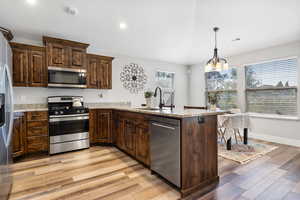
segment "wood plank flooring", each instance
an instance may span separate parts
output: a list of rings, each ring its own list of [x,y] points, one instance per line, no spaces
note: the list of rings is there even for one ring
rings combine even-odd
[[[157,177],[151,174],[149,170],[122,152],[113,147],[100,147],[96,146],[86,150],[57,155],[49,157],[45,156],[34,159],[28,159],[15,163],[12,168],[14,182],[10,199],[35,200],[50,200],[54,199],[75,200],[92,200],[96,199],[119,200],[173,200],[180,199],[180,194],[174,189]],[[257,199],[261,200],[276,199],[282,199],[287,200],[300,199],[300,148],[291,147],[283,145],[279,145],[278,149],[246,165],[240,165],[234,162],[219,157],[219,163],[220,183],[214,190],[201,197],[196,193],[186,198],[188,200],[192,200],[196,199],[203,200],[244,200]]]

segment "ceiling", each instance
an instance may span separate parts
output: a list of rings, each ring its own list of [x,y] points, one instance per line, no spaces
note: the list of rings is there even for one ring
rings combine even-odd
[[[195,64],[207,59],[212,56],[214,44],[214,37],[212,29],[215,25],[220,27],[218,46],[222,56],[227,56],[239,54],[245,52],[300,40],[300,0],[294,0],[37,0],[36,5],[29,5],[26,0],[1,0],[0,13],[0,26],[11,29],[16,38],[25,38],[31,40],[41,40],[42,35],[45,35],[83,42],[91,44],[88,52],[97,53],[105,53],[109,55],[120,55],[165,61],[173,63],[186,64]],[[69,15],[64,11],[66,6],[76,7],[79,13],[75,16]],[[127,23],[127,29],[121,31],[119,23]],[[237,37],[242,38],[239,42],[231,42]]]

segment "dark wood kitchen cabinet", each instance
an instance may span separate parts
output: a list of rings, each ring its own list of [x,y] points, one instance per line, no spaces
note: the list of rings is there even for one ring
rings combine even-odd
[[[27,135],[26,139],[27,147],[27,153],[32,153],[44,151],[48,151],[49,136],[48,135],[48,112],[46,111],[36,111],[34,112],[27,112]]]
[[[61,44],[55,43],[48,43],[46,47],[47,57],[47,66],[62,67],[68,66],[68,48]]]
[[[89,131],[91,139],[91,144],[100,143],[111,144],[113,139],[112,132],[112,110],[100,109],[92,109],[94,110],[90,110],[90,112],[89,117],[90,115],[89,124]]]
[[[82,43],[68,40],[43,36],[43,43],[45,44],[46,48],[46,54],[47,66],[67,68],[82,69],[86,69],[86,52],[89,45],[89,44]]]
[[[124,147],[126,152],[131,155],[135,157],[136,153],[136,128],[134,122],[135,121],[128,119],[130,120],[125,120],[124,135]]]
[[[28,57],[28,50],[24,49],[14,48],[12,48],[13,58],[13,86],[27,86],[28,82],[28,70],[29,66]]]
[[[47,74],[45,54],[45,47],[34,46],[17,43],[10,43],[12,48],[13,56],[13,86],[32,87],[45,87],[47,84]]]
[[[99,55],[89,54],[87,55],[88,65],[88,88],[101,89],[112,89],[112,62],[113,58],[111,57],[101,56]]]
[[[99,72],[97,73],[100,81],[100,89],[112,89],[112,60],[111,60],[108,58],[102,58],[100,62],[100,67],[98,68]]]
[[[115,117],[116,118],[115,125],[116,129],[115,130],[115,142],[116,146],[129,154],[138,160],[146,165],[150,166],[150,138],[148,120],[146,115],[136,113],[126,112],[116,112]]]
[[[37,111],[35,112],[18,112],[14,113],[14,117],[13,134],[12,138],[13,148],[13,158],[24,155],[27,153],[34,153],[44,151],[48,151],[49,136],[48,135],[48,111]]]
[[[13,135],[12,138],[12,149],[13,153],[12,154],[14,158],[17,157],[24,155],[26,153],[25,151],[26,143],[25,145],[26,139],[26,114],[22,112],[17,112],[15,113],[14,114]]]
[[[46,87],[47,85],[47,72],[45,60],[45,51],[41,51],[32,50],[29,54],[29,68],[28,72],[29,72],[28,76],[29,82],[29,86],[34,87]]]
[[[136,158],[140,161],[147,165],[150,165],[150,139],[149,128],[147,123],[143,123],[145,124],[140,124],[136,126]]]

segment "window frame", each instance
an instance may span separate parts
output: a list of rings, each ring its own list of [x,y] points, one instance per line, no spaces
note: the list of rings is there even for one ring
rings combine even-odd
[[[209,72],[206,72],[204,73],[205,77],[205,104],[207,108],[209,106],[208,99],[208,94],[211,93],[215,93],[230,92],[234,92],[236,93],[237,103],[236,101],[236,106],[239,107],[238,100],[238,87],[237,85],[236,89],[220,90],[208,90],[207,77],[207,73]],[[235,69],[237,74],[236,75],[236,84],[238,84],[238,67],[231,67],[228,69]]]
[[[270,59],[260,61],[246,64],[243,64],[243,72],[244,78],[243,76],[244,86],[244,104],[245,112],[250,114],[253,117],[258,116],[256,117],[267,118],[280,118],[287,119],[291,118],[292,119],[299,118],[300,110],[299,112],[300,107],[299,100],[300,96],[299,91],[299,87],[300,83],[299,76],[300,68],[299,70],[300,65],[300,61],[298,56],[288,56],[290,57],[285,57]],[[296,59],[297,62],[296,71],[297,86],[286,87],[282,88],[271,87],[261,88],[247,88],[247,86],[246,79],[247,81],[246,72],[246,67],[250,65],[262,64],[277,61],[285,60],[289,60],[290,59]],[[289,115],[273,114],[267,113],[249,112],[248,110],[247,95],[247,91],[254,91],[275,90],[282,90],[284,89],[295,89],[296,91],[296,115]]]
[[[174,72],[159,70],[155,70],[154,78],[155,80],[155,84],[161,88],[162,90],[162,95],[164,100],[165,94],[169,93],[167,94],[169,94],[173,93],[174,95],[174,99],[176,94],[175,91],[175,77],[176,73]],[[156,76],[157,72],[172,74],[173,74],[173,78],[172,85],[173,88],[164,88],[159,85],[158,85],[157,81],[157,77]]]

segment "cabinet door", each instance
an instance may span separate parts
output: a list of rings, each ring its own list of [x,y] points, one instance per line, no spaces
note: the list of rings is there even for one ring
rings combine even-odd
[[[28,59],[28,50],[22,49],[13,48],[13,85],[16,86],[27,86],[28,82],[28,68],[29,64]]]
[[[101,77],[98,77],[100,81],[100,89],[112,89],[112,61],[104,60],[100,60],[100,64],[99,69],[101,71],[97,74]]]
[[[13,157],[17,157],[22,155],[25,154],[25,150],[26,126],[26,120],[25,113],[14,113],[14,117],[13,132],[13,141],[12,139],[13,147]]]
[[[85,69],[86,67],[86,50],[81,48],[70,47],[70,59],[71,63],[70,64],[72,68],[81,68]]]
[[[95,142],[100,143],[111,143],[112,141],[112,112],[110,111],[106,111],[98,110],[97,115],[97,130],[94,136],[95,138]]]
[[[98,85],[99,80],[98,82],[98,73],[97,75],[98,71],[97,69],[98,67],[98,59],[94,58],[88,58],[88,88],[96,88],[100,87]]]
[[[136,158],[140,161],[147,165],[150,165],[150,149],[149,144],[150,146],[150,142],[149,137],[150,139],[149,131],[148,127],[143,125],[138,125],[136,128]]]
[[[45,52],[41,51],[30,51],[29,56],[29,86],[36,87],[42,87],[47,85],[47,72],[45,62]]]
[[[124,132],[125,124],[125,120],[118,118],[116,124],[116,134],[115,138],[116,142],[116,146],[123,150],[125,150],[125,140],[124,136],[125,138]]]
[[[133,156],[137,155],[136,154],[136,135],[135,131],[136,131],[134,122],[130,120],[125,120],[124,137],[124,139],[125,151]]]
[[[97,117],[97,110],[93,109],[94,110],[89,110],[89,132],[90,142],[91,144],[96,143],[95,138],[96,133],[97,129],[97,125],[96,121]]]
[[[68,67],[69,65],[68,58],[69,54],[68,47],[65,46],[60,44],[54,43],[48,43],[47,46],[47,58],[48,66],[64,67]]]

